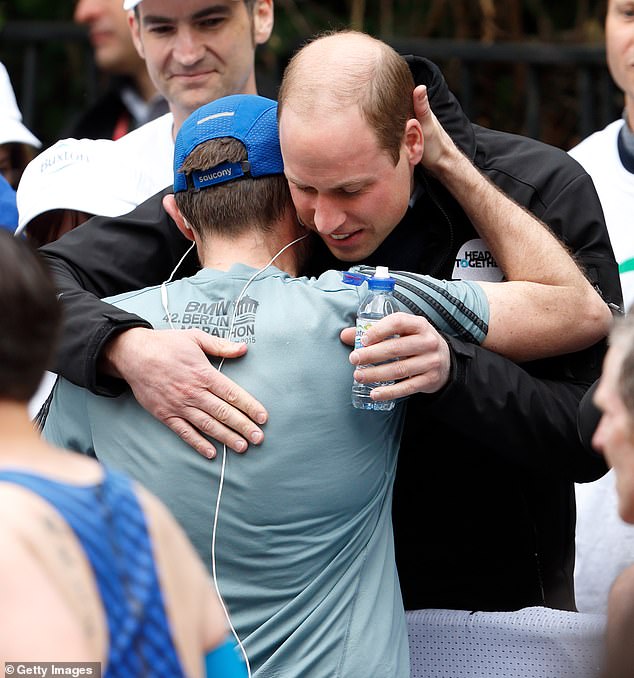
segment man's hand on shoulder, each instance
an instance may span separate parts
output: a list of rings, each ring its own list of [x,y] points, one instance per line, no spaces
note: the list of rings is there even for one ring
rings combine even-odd
[[[202,433],[238,452],[245,452],[249,444],[258,444],[264,439],[260,426],[266,422],[268,415],[262,404],[211,365],[207,355],[231,359],[243,356],[247,349],[246,345],[211,336],[199,330],[157,330],[142,328],[133,328],[119,334],[108,343],[103,354],[102,369],[109,374],[124,379],[130,386],[139,404],[171,429],[181,438],[203,456],[213,458],[216,454],[216,448]]]

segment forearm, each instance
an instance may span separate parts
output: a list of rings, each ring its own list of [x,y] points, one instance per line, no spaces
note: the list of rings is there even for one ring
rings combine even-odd
[[[425,317],[438,331],[471,343],[480,344],[509,358],[521,362],[544,358],[584,349],[606,336],[612,320],[611,312],[591,288],[587,287],[588,300],[584,302],[584,294],[575,288],[557,287],[524,282],[495,283],[439,280],[423,275],[397,271],[390,271],[396,281],[395,296],[411,313]],[[372,275],[374,268],[361,266],[357,268],[367,275]]]
[[[612,314],[608,307],[589,285],[580,288],[573,286],[551,286],[528,282],[512,281],[500,283],[478,283],[486,293],[490,307],[490,313],[488,333],[482,344],[487,348],[518,362],[534,360],[579,351],[593,345],[608,334],[612,321]]]

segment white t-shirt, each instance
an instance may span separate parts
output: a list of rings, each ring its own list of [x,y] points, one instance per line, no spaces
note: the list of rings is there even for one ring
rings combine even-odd
[[[611,471],[599,480],[576,486],[577,508],[575,584],[577,608],[582,612],[606,612],[609,591],[615,579],[622,570],[634,562],[634,526],[624,523],[618,515],[614,472]],[[625,310],[629,309],[634,302],[634,175],[623,167],[618,152],[617,139],[624,122],[621,118],[588,137],[569,152],[591,175],[602,205],[610,238],[619,267]]]
[[[581,164],[592,178],[602,205],[610,238],[619,267],[625,311],[629,309],[634,302],[634,175],[623,167],[619,155],[617,145],[618,134],[625,122],[621,119],[609,124],[606,128],[591,135],[569,151],[570,155]]]

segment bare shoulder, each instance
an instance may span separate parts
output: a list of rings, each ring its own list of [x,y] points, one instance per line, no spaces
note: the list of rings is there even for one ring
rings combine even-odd
[[[0,552],[3,556],[0,560],[0,573],[11,572],[19,561],[28,555],[25,546],[25,541],[21,533],[21,525],[28,530],[29,522],[29,512],[32,508],[29,498],[24,496],[23,492],[16,491],[13,487],[5,488],[0,483]],[[3,583],[4,577],[0,575],[0,584]]]
[[[9,483],[0,482],[0,531],[7,539],[11,534],[15,539],[21,530],[31,531],[33,524],[33,519],[36,514],[46,510],[46,506],[40,498],[32,492],[20,486]]]
[[[80,548],[68,533],[68,528],[55,510],[38,497],[19,487],[0,483],[0,595],[3,613],[0,617],[0,634],[4,659],[20,660],[27,656],[34,661],[40,660],[89,661],[102,660],[107,646],[107,630],[96,587]]]

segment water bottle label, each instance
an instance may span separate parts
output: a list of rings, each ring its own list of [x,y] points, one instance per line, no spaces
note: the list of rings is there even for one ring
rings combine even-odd
[[[363,335],[374,325],[380,320],[378,319],[357,318],[356,324],[356,328],[354,348],[357,349],[363,348],[363,344],[361,342]]]

